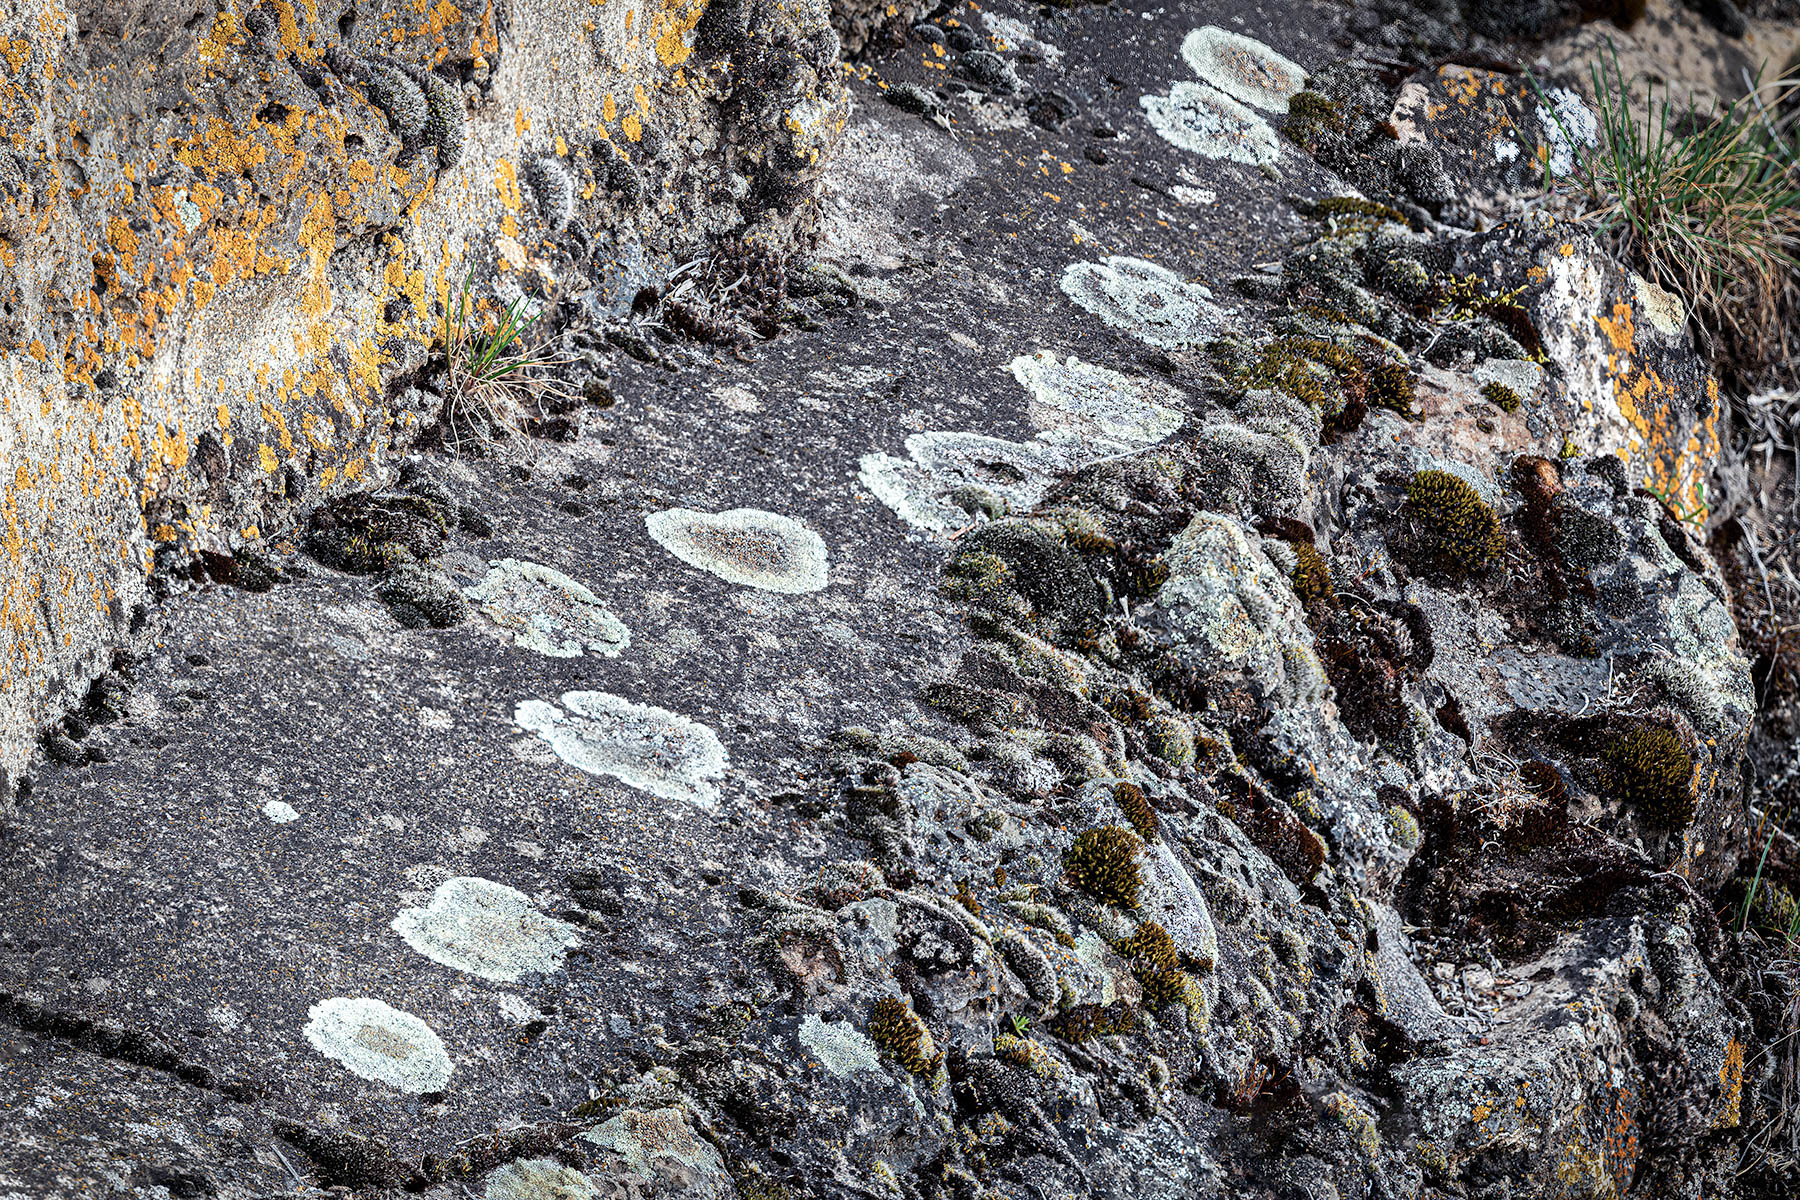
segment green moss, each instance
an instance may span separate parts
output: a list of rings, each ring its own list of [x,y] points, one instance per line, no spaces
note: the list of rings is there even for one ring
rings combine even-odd
[[[1314,205],[1314,214],[1325,217],[1361,217],[1410,226],[1410,219],[1397,209],[1388,205],[1354,196],[1339,196],[1325,199]]]
[[[1145,1003],[1153,1009],[1188,1003],[1195,984],[1182,967],[1179,951],[1163,926],[1155,922],[1144,922],[1131,938],[1116,943],[1114,948],[1128,961],[1142,989]]]
[[[1090,1003],[1074,1005],[1058,1013],[1047,1022],[1048,1029],[1058,1037],[1071,1042],[1082,1042],[1096,1037],[1127,1033],[1137,1028],[1136,1013],[1130,1006],[1116,1002],[1109,1007]]]
[[[1336,102],[1315,91],[1303,90],[1290,99],[1287,118],[1282,127],[1282,133],[1309,153],[1314,153],[1321,142],[1330,134],[1343,134],[1347,128],[1346,118]]]
[[[1405,849],[1411,850],[1419,845],[1421,838],[1421,831],[1417,820],[1409,810],[1399,805],[1389,806],[1385,813],[1390,833],[1396,843]]]
[[[1451,575],[1464,576],[1480,572],[1499,560],[1505,548],[1504,533],[1497,515],[1469,483],[1453,473],[1437,470],[1417,471],[1407,486],[1407,504],[1421,532],[1421,549],[1430,564]]]
[[[1160,823],[1158,816],[1139,787],[1129,782],[1121,782],[1114,786],[1113,794],[1115,802],[1121,811],[1130,821],[1141,837],[1147,841],[1157,835]]]
[[[1416,402],[1416,394],[1410,370],[1405,362],[1383,361],[1368,367],[1365,400],[1368,407],[1387,409],[1411,418]]]
[[[1145,724],[1144,731],[1148,750],[1159,758],[1175,767],[1186,767],[1195,760],[1195,741],[1191,730],[1184,720],[1169,714],[1159,714]]]
[[[1503,411],[1510,413],[1515,412],[1521,407],[1522,401],[1517,392],[1504,384],[1494,381],[1484,385],[1480,391],[1484,399]]]
[[[990,552],[975,551],[958,554],[946,567],[940,590],[945,597],[985,609],[1025,616],[1029,611],[1014,591],[1015,573],[1005,560]]]
[[[1055,1079],[1059,1074],[1056,1061],[1042,1045],[1031,1038],[1008,1033],[1001,1033],[995,1037],[993,1044],[995,1057],[1030,1071],[1039,1078],[1047,1081]]]
[[[903,1000],[891,996],[877,1001],[872,1011],[868,1031],[869,1035],[879,1048],[898,1064],[914,1075],[929,1075],[935,1072],[943,1057],[926,1026]]]
[[[1324,558],[1312,544],[1304,542],[1293,542],[1292,547],[1297,561],[1291,579],[1296,596],[1304,602],[1328,598],[1334,592],[1334,584],[1330,569]]]
[[[467,603],[460,589],[449,576],[422,564],[407,562],[388,572],[377,589],[377,595],[389,608],[397,621],[407,628],[445,628],[460,623],[467,614]]]
[[[1078,835],[1064,860],[1065,873],[1074,885],[1103,902],[1128,909],[1136,907],[1142,883],[1139,856],[1143,847],[1136,833],[1121,826],[1101,826],[1084,831]]]
[[[1324,1100],[1324,1107],[1327,1114],[1337,1119],[1349,1132],[1365,1156],[1372,1159],[1380,1152],[1380,1139],[1376,1121],[1371,1113],[1345,1092],[1339,1091],[1328,1094]]]
[[[949,494],[949,501],[971,516],[981,516],[991,521],[1003,518],[1007,512],[1007,505],[1003,498],[977,485],[960,485]]]
[[[1601,754],[1603,788],[1609,797],[1631,804],[1660,826],[1681,830],[1692,822],[1697,804],[1693,786],[1694,765],[1676,732],[1664,727],[1642,726],[1614,737]]]

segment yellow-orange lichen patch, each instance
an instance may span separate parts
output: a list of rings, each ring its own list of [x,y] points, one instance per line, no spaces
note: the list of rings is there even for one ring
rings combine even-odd
[[[1744,1044],[1734,1036],[1727,1043],[1723,1062],[1718,1073],[1721,1086],[1721,1107],[1714,1121],[1714,1128],[1737,1128],[1741,1121],[1741,1103],[1744,1078]]]
[[[1631,305],[1619,300],[1608,314],[1593,317],[1611,348],[1606,363],[1618,412],[1636,436],[1619,453],[1628,463],[1634,458],[1641,464],[1643,487],[1660,497],[1683,519],[1703,520],[1708,511],[1704,488],[1709,465],[1720,451],[1717,423],[1717,383],[1709,376],[1706,382],[1708,404],[1696,407],[1709,414],[1689,428],[1680,426],[1674,414],[1681,409],[1682,389],[1654,369],[1641,367],[1637,361],[1635,317]]]
[[[675,68],[686,62],[692,53],[692,32],[707,9],[708,0],[666,0],[666,8],[655,16],[651,34],[654,39],[658,60],[664,68]]]
[[[209,117],[206,130],[194,138],[183,140],[175,152],[175,157],[193,170],[203,173],[210,182],[222,176],[233,176],[242,174],[266,161],[269,148],[250,134],[243,132],[217,117]]]

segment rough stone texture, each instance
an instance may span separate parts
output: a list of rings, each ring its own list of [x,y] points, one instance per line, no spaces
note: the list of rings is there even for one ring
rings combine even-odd
[[[368,485],[442,403],[415,389],[465,279],[479,304],[528,297],[596,318],[623,310],[640,287],[713,242],[745,241],[781,255],[805,226],[805,200],[847,113],[824,3],[710,5],[703,0],[530,3],[75,3],[25,0],[0,6],[0,375],[5,649],[0,658],[0,775],[16,779],[38,727],[77,703],[141,613],[156,562],[261,552],[298,505]]]
[[[180,574],[77,721],[59,724],[0,837],[0,1027],[18,1031],[0,1101],[25,1116],[0,1165],[26,1194],[121,1192],[639,1198],[1449,1197],[1781,1194],[1740,1156],[1781,1105],[1759,1012],[1792,996],[1714,914],[1749,845],[1744,757],[1756,705],[1725,578],[1698,541],[1723,403],[1669,303],[1574,229],[1541,217],[1484,227],[1522,177],[1463,168],[1469,134],[1514,98],[1460,63],[1403,78],[1334,65],[1336,37],[1366,14],[1330,6],[1041,9],[1004,1],[948,9],[900,50],[867,49],[847,84],[858,103],[834,157],[819,160],[818,242],[811,266],[692,266],[599,326],[596,403],[575,428],[489,457],[413,456],[373,495],[309,503],[305,538],[273,536],[257,570]],[[1205,28],[1264,38],[1338,117],[1309,153],[1274,109],[1250,162],[1169,137],[1150,99],[1218,86],[1190,60]],[[402,569],[475,590],[506,563],[558,588],[539,627],[513,605],[434,628],[380,602]],[[701,50],[743,31],[746,78],[817,79],[808,50],[768,67],[798,8],[715,3],[693,29]],[[350,1065],[407,1061],[431,1040],[393,1020],[333,1054],[305,1032],[317,1005],[359,997],[406,1015],[442,1044],[448,1078]],[[133,1174],[135,1112],[157,1106],[182,1180]],[[770,118],[767,87],[721,109],[732,138]],[[117,1120],[62,1120],[57,1098],[75,1091]],[[1470,106],[1434,115],[1432,96],[1467,85]],[[561,654],[492,629],[539,629]]]

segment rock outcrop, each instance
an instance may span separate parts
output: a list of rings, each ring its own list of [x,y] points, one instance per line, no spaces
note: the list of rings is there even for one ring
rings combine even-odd
[[[1590,128],[1581,96],[1475,64],[1345,62],[1331,40],[1366,14],[1294,2],[1259,29],[1222,28],[1197,11],[953,4],[936,10],[735,0],[642,10],[613,3],[404,26],[269,8],[164,36],[182,102],[143,120],[181,129],[199,96],[248,95],[284,114],[226,128],[250,172],[203,157],[154,184],[122,149],[103,153],[118,180],[38,201],[63,241],[8,243],[47,271],[100,213],[147,203],[130,268],[109,240],[71,260],[112,280],[79,318],[35,292],[46,357],[5,411],[43,460],[41,521],[112,521],[116,609],[82,626],[26,622],[10,753],[110,662],[78,712],[54,726],[0,837],[0,1104],[20,1116],[0,1180],[18,1194],[675,1198],[1752,1197],[1783,1187],[1780,1024],[1797,984],[1723,909],[1751,854],[1758,692],[1733,617],[1736,594],[1702,539],[1727,406],[1676,300],[1611,257],[1582,224],[1515,200]],[[433,442],[436,330],[471,265],[495,298],[546,302],[590,411],[492,455]],[[267,271],[205,280],[170,255],[222,244],[254,194]],[[102,544],[54,528],[13,542],[21,587]],[[65,50],[113,99],[151,86],[75,38]],[[132,329],[90,350],[117,396],[88,401],[56,359]],[[380,168],[362,191],[326,187],[355,137]],[[42,457],[80,428],[111,476]],[[315,215],[316,258],[282,240],[294,205]],[[843,70],[829,17],[861,54]]]

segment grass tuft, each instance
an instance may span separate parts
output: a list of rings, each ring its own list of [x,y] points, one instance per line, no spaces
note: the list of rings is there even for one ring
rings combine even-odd
[[[519,419],[545,395],[570,398],[567,388],[544,376],[547,370],[571,361],[554,355],[547,343],[529,343],[526,337],[544,313],[525,296],[514,300],[495,318],[488,319],[477,329],[478,317],[470,296],[471,273],[465,275],[454,303],[446,306],[443,337],[447,366],[445,407],[442,424],[445,447],[456,453],[470,441],[520,434]]]
[[[1601,135],[1597,146],[1587,149],[1563,127],[1575,164],[1569,179],[1546,178],[1552,190],[1580,197],[1589,206],[1583,219],[1648,278],[1681,298],[1702,336],[1714,344],[1715,356],[1749,378],[1797,352],[1796,333],[1782,317],[1800,310],[1800,147],[1794,131],[1795,112],[1778,115],[1783,103],[1800,93],[1800,80],[1754,81],[1748,95],[1711,112],[1676,111],[1666,87],[1659,101],[1652,85],[1642,106],[1635,110],[1614,49],[1610,69],[1597,62],[1591,70]],[[1540,86],[1537,95],[1549,113],[1557,111]]]

